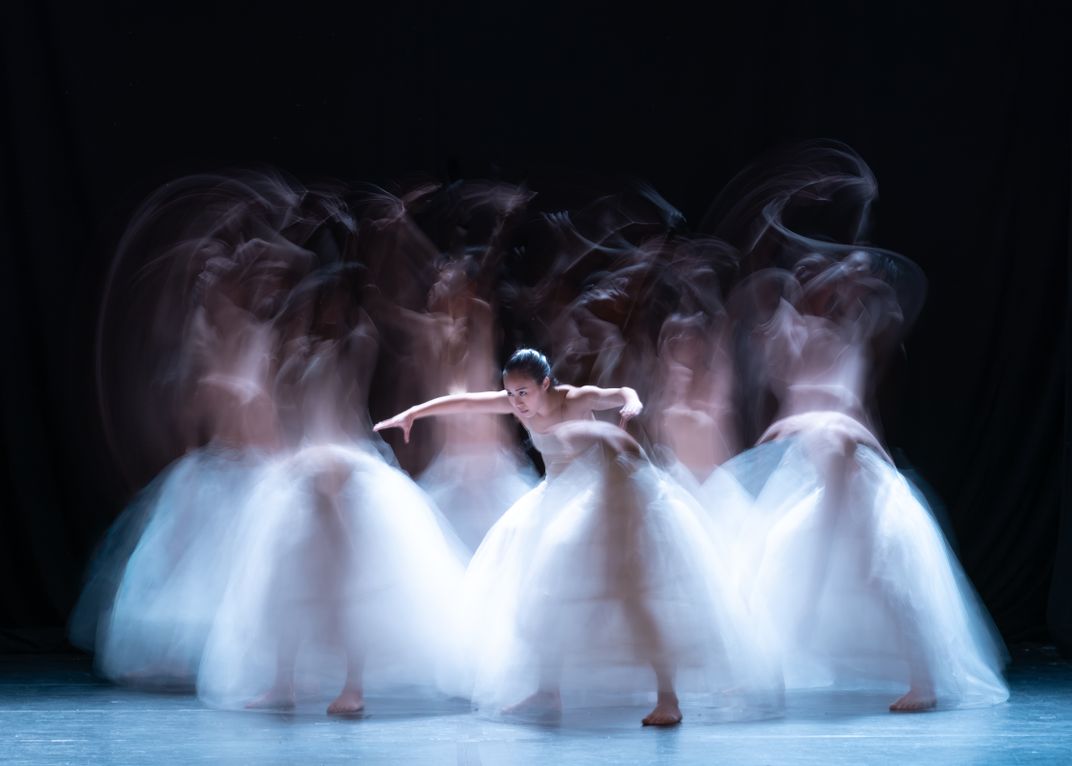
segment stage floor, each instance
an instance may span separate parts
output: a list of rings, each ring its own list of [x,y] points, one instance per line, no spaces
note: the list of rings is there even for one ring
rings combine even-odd
[[[158,764],[172,763],[311,764],[316,763],[521,764],[559,765],[628,763],[723,764],[853,764],[876,763],[999,764],[1072,763],[1072,665],[1047,649],[1018,650],[1009,677],[1013,695],[1007,704],[990,708],[899,716],[884,712],[889,696],[795,693],[788,696],[785,713],[778,718],[744,723],[709,723],[688,714],[684,725],[667,731],[641,728],[639,708],[600,710],[564,725],[548,726],[490,721],[471,715],[465,705],[445,701],[418,706],[371,700],[369,715],[360,720],[337,720],[318,715],[224,712],[207,708],[191,696],[142,693],[106,684],[92,677],[88,659],[78,656],[0,656],[0,762],[7,764]]]

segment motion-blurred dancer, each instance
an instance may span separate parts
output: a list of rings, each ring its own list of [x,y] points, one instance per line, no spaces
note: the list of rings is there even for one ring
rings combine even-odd
[[[763,655],[749,638],[733,593],[721,582],[717,557],[712,550],[692,498],[652,467],[635,441],[619,428],[594,421],[593,411],[619,409],[623,425],[642,411],[641,403],[633,389],[554,384],[546,357],[532,349],[515,352],[503,369],[504,390],[444,396],[413,407],[377,425],[376,429],[401,428],[407,437],[416,418],[474,412],[514,414],[526,428],[547,466],[547,479],[512,506],[487,535],[467,570],[460,614],[468,660],[458,664],[453,681],[483,707],[511,714],[559,715],[564,705],[586,705],[656,690],[655,706],[643,720],[644,725],[675,725],[682,720],[678,691],[712,692],[732,688],[731,702],[751,704],[766,693],[777,693],[778,681],[764,671]]]
[[[816,254],[800,260],[793,275],[777,268],[758,272],[740,289],[776,299],[750,330],[754,351],[763,361],[767,388],[777,401],[777,412],[756,447],[731,461],[730,468],[755,494],[751,534],[762,537],[762,554],[754,562],[751,610],[781,647],[786,686],[909,689],[890,705],[891,711],[912,712],[943,706],[994,704],[1009,696],[1000,672],[1005,658],[1003,645],[932,515],[888,457],[866,403],[873,390],[875,370],[900,339],[903,315],[892,286],[881,276],[889,271],[888,255],[858,250],[841,259]]]

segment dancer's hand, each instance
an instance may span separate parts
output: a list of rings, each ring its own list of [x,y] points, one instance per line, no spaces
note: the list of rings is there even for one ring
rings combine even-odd
[[[621,428],[625,428],[629,420],[637,416],[642,412],[643,406],[638,397],[634,395],[628,398],[625,404],[619,411],[621,419],[619,424]]]
[[[378,423],[373,426],[373,430],[377,432],[391,428],[400,428],[403,432],[404,443],[408,443],[410,439],[410,432],[415,418],[411,412],[407,410],[393,417]]]

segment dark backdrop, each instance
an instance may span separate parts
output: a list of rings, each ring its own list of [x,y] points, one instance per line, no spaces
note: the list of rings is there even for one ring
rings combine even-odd
[[[1010,2],[961,12],[933,3],[745,3],[675,11],[662,2],[634,11],[619,3],[582,3],[558,12],[544,2],[396,3],[290,3],[278,11],[263,3],[111,4],[8,0],[0,11],[3,46],[0,137],[3,346],[3,512],[0,523],[0,649],[45,647],[59,635],[91,547],[130,495],[100,437],[92,372],[94,325],[104,276],[118,237],[137,203],[162,182],[179,175],[254,162],[272,163],[307,181],[324,176],[382,182],[413,172],[522,180],[573,172],[642,178],[653,184],[694,223],[730,176],[763,151],[789,140],[828,136],[848,142],[870,163],[881,185],[873,241],[915,258],[930,278],[930,292],[883,419],[887,436],[946,503],[965,566],[1008,641],[1056,640],[1072,647],[1072,525],[1069,476],[1069,86],[1067,29],[1046,3]]]

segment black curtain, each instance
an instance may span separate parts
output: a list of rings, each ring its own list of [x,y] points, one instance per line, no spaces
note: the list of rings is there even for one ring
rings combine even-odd
[[[270,163],[300,177],[383,182],[415,172],[538,181],[579,173],[647,180],[695,222],[731,175],[766,149],[794,140],[823,137],[847,141],[871,164],[882,189],[872,240],[917,260],[930,279],[928,301],[886,391],[883,421],[889,441],[944,502],[965,567],[1008,641],[1051,640],[1072,649],[1072,518],[1070,514],[1069,283],[1070,140],[1068,34],[1051,3],[1011,2],[963,11],[951,5],[748,3],[725,7],[628,9],[619,3],[589,3],[558,11],[546,3],[344,4],[185,3],[165,10],[152,3],[87,4],[9,0],[0,11],[3,45],[0,153],[3,260],[3,514],[0,519],[0,649],[40,648],[58,640],[92,547],[136,487],[119,472],[102,435],[93,369],[95,326],[105,274],[125,223],[140,200],[171,177],[251,163]]]

